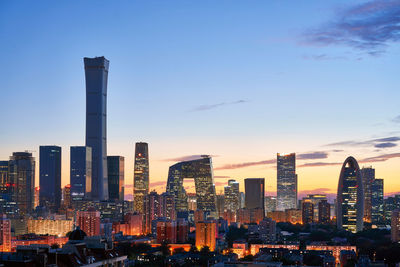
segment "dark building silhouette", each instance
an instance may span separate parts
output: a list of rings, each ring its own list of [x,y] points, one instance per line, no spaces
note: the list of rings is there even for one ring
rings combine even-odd
[[[9,179],[11,186],[15,187],[13,194],[12,199],[17,203],[19,211],[19,215],[25,215],[31,213],[34,208],[34,197],[35,175],[35,160],[31,153],[27,152],[14,152],[10,158],[9,165]]]
[[[81,146],[72,146],[70,149],[70,176],[71,194],[71,198],[72,202],[91,198],[92,184],[92,151],[91,147]]]
[[[305,200],[303,201],[302,202],[302,220],[303,224],[308,224],[313,223],[314,219],[314,206],[311,200]]]
[[[134,174],[134,182],[133,180],[134,188],[133,192],[134,196],[134,210],[138,212],[143,213],[143,208],[144,198],[149,192],[149,159],[148,144],[143,142],[137,142],[135,145],[135,151]]]
[[[92,149],[92,194],[91,196],[93,200],[108,200],[108,187],[107,164],[107,139],[106,116],[107,94],[107,83],[108,77],[109,61],[103,57],[98,57],[94,58],[84,58],[86,87],[86,146],[91,147]]]
[[[39,200],[40,206],[45,207],[54,212],[58,211],[61,205],[61,165],[62,151],[61,147],[57,146],[40,146],[39,165]]]
[[[200,159],[181,162],[175,164],[170,167],[169,171],[166,191],[175,197],[175,205],[178,212],[188,210],[188,197],[183,186],[183,182],[184,178],[190,178],[194,179],[197,202],[197,209],[206,212],[215,217],[217,212],[216,205],[216,195],[213,177],[212,161],[210,157],[205,155]]]
[[[237,181],[233,180],[228,180],[228,185],[224,187],[224,206],[225,206],[224,210],[229,210],[235,212],[240,208],[240,197],[239,184]]]
[[[354,233],[363,230],[364,204],[364,198],[362,178],[359,166],[354,157],[348,157],[343,164],[340,174],[337,195],[337,225],[339,229],[344,229]]]
[[[374,179],[374,180],[371,185],[371,222],[374,224],[383,224],[384,222],[384,180],[382,179]]]
[[[320,200],[318,204],[318,223],[322,224],[326,224],[330,223],[330,204],[326,201],[328,200]]]
[[[124,201],[124,157],[120,156],[108,156],[107,158],[108,172],[108,184],[109,196],[109,200],[118,201]]]
[[[290,154],[286,155],[280,155],[278,152],[277,157],[277,210],[283,211],[287,209],[297,209],[297,185],[296,162],[296,157],[295,153]]]
[[[261,209],[265,212],[265,198],[265,179],[263,178],[246,178],[245,181],[245,205],[246,209]]]

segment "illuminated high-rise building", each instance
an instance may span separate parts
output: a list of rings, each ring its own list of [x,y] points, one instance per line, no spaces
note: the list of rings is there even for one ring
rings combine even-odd
[[[276,210],[277,203],[277,199],[276,196],[266,196],[265,199],[265,207],[266,213],[271,212]]]
[[[39,165],[39,187],[40,185],[39,200],[40,206],[49,208],[52,212],[57,212],[61,205],[61,157],[62,151],[61,147],[57,146],[40,146]]]
[[[144,197],[143,202],[143,230],[144,234],[147,234],[152,233],[152,221],[162,217],[161,213],[160,196],[160,195],[156,193],[158,192],[152,191]]]
[[[175,220],[176,218],[175,204],[175,200],[174,196],[167,193],[163,193],[159,196],[160,198],[160,217],[163,217],[169,220]]]
[[[392,242],[400,242],[400,211],[399,209],[395,209],[397,210],[392,211],[391,220],[391,238]]]
[[[296,171],[296,157],[295,153],[287,155],[280,155],[278,152],[277,157],[277,210],[283,211],[287,209],[297,209],[297,185],[298,181]]]
[[[70,176],[71,194],[71,198],[72,202],[91,198],[92,186],[92,148],[84,146],[70,146]]]
[[[265,179],[263,178],[246,178],[245,181],[245,205],[246,209],[254,209],[258,208],[263,210],[264,212],[265,210]]]
[[[364,167],[360,170],[361,172],[363,186],[364,198],[364,221],[367,222],[371,222],[372,203],[371,200],[372,192],[371,188],[372,184],[375,179],[375,169],[371,167]]]
[[[11,221],[8,219],[7,219],[6,215],[2,214],[0,216],[0,252],[11,252],[12,245],[11,236]]]
[[[9,165],[9,177],[10,183],[15,188],[12,199],[17,203],[19,211],[19,215],[24,215],[28,214],[33,210],[34,206],[34,197],[35,175],[35,160],[31,153],[27,152],[14,152],[10,158]]]
[[[314,204],[309,200],[305,200],[303,201],[302,202],[302,220],[303,224],[308,224],[313,223],[314,219]]]
[[[0,214],[8,214],[6,215],[12,216],[16,214],[18,214],[18,209],[17,204],[14,197],[15,197],[15,191],[16,189],[14,184],[10,181],[9,170],[9,161],[0,161]]]
[[[216,195],[217,207],[217,218],[223,217],[223,215],[225,207],[225,202],[226,200],[224,195]]]
[[[318,211],[319,203],[320,201],[327,200],[327,196],[324,194],[308,194],[306,198],[305,196],[301,201],[309,201],[313,204],[314,210],[314,214],[313,216],[315,222],[319,217]]]
[[[215,250],[216,242],[216,222],[214,221],[205,221],[203,222],[197,222],[196,225],[196,230],[195,245],[199,251],[200,249],[204,247],[209,247],[210,251],[214,251]]]
[[[355,233],[363,230],[364,206],[364,199],[362,178],[359,166],[354,157],[348,157],[343,164],[340,174],[338,186],[337,201],[337,227]]]
[[[225,210],[229,210],[235,212],[240,208],[240,197],[239,184],[237,181],[233,180],[228,180],[228,185],[224,187],[225,205]]]
[[[207,212],[212,215],[216,216],[217,209],[216,208],[216,194],[213,176],[212,161],[210,156],[204,156],[200,159],[181,162],[175,164],[170,167],[169,171],[166,191],[170,194],[174,195],[175,199],[175,205],[178,212],[188,210],[188,198],[185,190],[183,186],[183,182],[184,178],[190,178],[194,179],[195,183],[196,198],[197,204],[197,209]]]
[[[67,208],[72,206],[71,195],[71,187],[69,183],[68,185],[66,185],[63,189],[63,206]]]
[[[109,200],[116,201],[124,201],[124,157],[120,156],[108,156],[107,158],[108,174],[108,182]]]
[[[326,201],[328,200],[322,200],[318,202],[318,223],[321,224],[326,224],[330,223],[330,219],[331,205]]]
[[[109,61],[103,57],[89,58],[84,57],[84,60],[86,87],[86,146],[92,148],[92,190],[91,198],[94,200],[108,200],[108,186],[107,163],[107,129],[106,125],[107,119],[106,109],[107,103],[107,85],[108,79]]]
[[[374,224],[383,224],[384,222],[384,180],[382,179],[374,179],[374,180],[371,185],[371,222]]]
[[[134,182],[133,180],[134,187],[133,191],[134,199],[134,210],[138,212],[143,213],[143,204],[144,198],[149,192],[149,159],[148,144],[143,142],[139,142],[135,144],[135,151],[134,174]]]
[[[77,211],[76,220],[77,224],[80,228],[82,230],[89,236],[96,236],[100,235],[100,212],[93,209],[94,208],[89,208],[88,211]]]
[[[157,221],[157,230],[156,228],[157,235],[157,243],[162,243],[164,242],[173,244],[177,242],[177,225],[176,221],[167,220],[165,219],[166,220],[161,220]]]

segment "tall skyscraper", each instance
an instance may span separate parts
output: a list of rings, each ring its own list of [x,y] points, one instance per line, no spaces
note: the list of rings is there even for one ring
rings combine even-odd
[[[245,205],[246,209],[254,209],[258,208],[263,210],[264,212],[265,210],[264,204],[265,202],[265,179],[263,178],[246,178],[245,181]]]
[[[383,224],[384,222],[384,180],[382,179],[374,179],[374,180],[371,185],[371,222],[374,224]]]
[[[364,221],[369,222],[371,222],[371,216],[372,208],[371,197],[372,193],[371,186],[373,182],[375,179],[375,169],[371,167],[363,167],[361,170],[362,181],[363,185],[364,199]]]
[[[134,196],[134,210],[138,212],[143,213],[143,204],[144,198],[149,192],[149,159],[148,144],[143,142],[139,142],[135,144],[135,151],[134,174],[134,182],[133,180],[134,188],[133,192]]]
[[[10,181],[9,170],[9,161],[0,161],[0,214],[6,214],[10,216],[13,216],[14,214],[18,214],[18,208],[15,197],[15,191],[16,189],[14,184]]]
[[[107,158],[108,172],[108,184],[109,196],[109,200],[118,201],[124,201],[124,157],[120,156],[108,156]]]
[[[400,242],[400,210],[398,209],[397,209],[393,211],[391,217],[391,238],[392,242]]]
[[[207,212],[212,216],[216,216],[217,209],[216,208],[216,195],[213,176],[212,161],[210,156],[204,156],[200,159],[181,162],[175,164],[169,168],[169,171],[166,192],[175,196],[175,205],[177,211],[188,211],[188,204],[187,195],[183,185],[184,178],[193,178],[195,182],[195,187],[197,203],[197,209]]]
[[[71,194],[71,198],[72,202],[91,198],[92,186],[92,148],[84,146],[72,146],[70,149],[70,176]]]
[[[39,202],[41,206],[46,207],[50,210],[54,212],[58,211],[61,205],[61,165],[62,151],[61,147],[57,146],[40,146],[39,165],[39,184],[40,188],[39,197]]]
[[[325,200],[327,200],[327,196],[324,194],[308,194],[306,198],[305,196],[302,201],[311,201],[313,205],[314,209],[314,214],[313,216],[314,220],[317,220],[319,215],[318,216],[319,208],[319,202]]]
[[[225,210],[229,210],[235,212],[240,208],[240,197],[239,184],[237,181],[233,180],[228,180],[228,185],[224,187],[224,191],[225,201],[224,199]]]
[[[355,158],[351,157],[348,157],[343,164],[340,174],[338,186],[337,201],[337,227],[355,233],[363,230],[364,204],[364,199],[362,178],[359,166]]]
[[[28,214],[33,210],[34,206],[34,197],[35,175],[35,160],[31,153],[27,152],[14,152],[10,158],[9,167],[9,174],[10,184],[16,188],[13,192],[13,200],[17,203],[19,210],[19,215],[24,215]]]
[[[278,152],[277,157],[277,210],[283,211],[287,209],[297,209],[297,185],[296,162],[296,157],[294,153],[287,155],[283,155],[281,156]]]
[[[314,205],[311,200],[305,200],[303,201],[302,202],[302,220],[303,224],[308,224],[313,223],[314,219]]]
[[[63,197],[63,206],[66,208],[68,208],[72,206],[71,195],[71,185],[69,184],[67,185],[63,188],[63,193],[62,191]]]
[[[318,204],[318,223],[321,224],[326,224],[330,223],[330,212],[331,208],[329,202],[328,204],[327,200],[320,200]]]
[[[107,85],[108,77],[109,61],[103,57],[97,57],[95,58],[84,58],[86,85],[86,146],[92,148],[92,194],[91,196],[93,200],[108,200],[108,186],[107,163],[107,139],[106,116],[107,94]]]
[[[277,200],[276,196],[266,196],[265,199],[265,208],[267,213],[270,212],[275,211],[276,209],[277,204]]]
[[[11,252],[12,245],[11,236],[11,222],[4,214],[0,214],[0,251],[3,252]]]

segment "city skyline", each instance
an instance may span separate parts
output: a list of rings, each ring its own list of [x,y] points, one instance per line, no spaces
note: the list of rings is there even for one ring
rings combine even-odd
[[[13,57],[5,55],[1,68],[4,75],[4,88],[8,89],[1,110],[5,115],[5,127],[2,131],[0,158],[6,161],[13,152],[32,150],[39,171],[39,145],[53,144],[62,147],[62,187],[69,183],[69,146],[84,146],[85,116],[85,84],[82,57],[104,56],[111,61],[107,113],[108,118],[107,149],[109,155],[125,156],[125,190],[128,196],[132,190],[134,155],[134,144],[141,141],[149,143],[150,188],[161,192],[165,190],[169,167],[180,161],[192,159],[204,154],[212,155],[216,190],[218,195],[230,179],[238,180],[242,192],[245,177],[266,177],[266,194],[273,195],[276,189],[276,153],[296,153],[299,199],[306,193],[327,193],[335,195],[342,161],[349,156],[355,156],[361,167],[372,166],[376,171],[376,177],[383,178],[386,195],[400,191],[399,127],[398,92],[395,85],[400,82],[394,72],[398,50],[388,39],[381,42],[388,47],[378,56],[343,45],[317,47],[298,44],[301,38],[289,35],[292,30],[303,37],[308,30],[321,28],[328,19],[337,20],[335,8],[340,7],[346,12],[362,7],[362,3],[351,5],[340,2],[324,4],[312,2],[300,8],[322,11],[316,17],[295,25],[287,21],[273,28],[267,25],[278,16],[273,14],[286,11],[285,17],[296,9],[285,2],[281,5],[276,4],[252,6],[232,5],[227,11],[226,21],[234,24],[234,15],[241,15],[255,26],[247,33],[248,27],[233,30],[226,27],[217,15],[228,6],[224,1],[213,10],[206,4],[200,12],[196,10],[196,4],[185,4],[179,11],[164,5],[153,10],[162,17],[153,23],[162,28],[145,28],[147,19],[140,16],[128,20],[128,10],[150,10],[151,6],[144,4],[134,4],[125,11],[110,9],[111,14],[120,14],[118,21],[126,21],[120,32],[111,36],[127,42],[118,51],[103,43],[104,37],[95,37],[97,46],[70,47],[60,46],[56,49],[50,45],[21,44],[13,49],[6,41],[1,45],[5,52],[14,49]],[[15,12],[21,8],[18,3],[4,5],[6,18],[10,23],[0,30],[12,43],[22,38],[14,34],[24,23],[14,23],[18,17]],[[72,38],[81,38],[85,31],[80,29],[75,33],[60,23],[67,12],[58,10],[59,19],[48,13],[43,19],[33,20],[32,30],[50,17]],[[161,27],[172,15],[184,11],[189,14],[182,19],[191,23],[172,30],[180,21],[176,19]],[[44,62],[29,72],[16,76],[16,68],[22,63],[28,66],[39,61]],[[214,30],[197,24],[205,13],[216,26]],[[357,111],[350,116],[344,99],[358,100]],[[18,118],[28,114],[24,125],[9,120],[13,111]],[[124,33],[136,32],[139,37],[123,39]],[[371,20],[372,15],[366,12],[359,14],[364,21]],[[58,44],[66,40],[60,36],[48,40]],[[84,19],[83,14],[77,14],[77,22],[69,22],[71,27]],[[192,26],[199,31],[199,38],[188,31]],[[42,53],[66,54],[55,59]],[[101,25],[112,20],[115,15],[107,15]],[[188,192],[194,192],[194,183],[188,182]],[[173,46],[176,36],[181,36],[184,40]],[[149,36],[139,31],[140,26],[149,31]],[[21,13],[31,17],[25,5]],[[95,7],[99,11],[110,7],[105,5]],[[156,44],[165,37],[166,46]],[[11,107],[17,102],[20,106],[17,111]],[[164,35],[162,29],[171,34],[171,39]],[[36,170],[36,185],[39,185],[39,174]],[[111,28],[106,28],[98,32],[109,33]],[[47,24],[45,30],[53,32],[53,28]],[[24,132],[27,126],[31,129],[28,136]],[[30,33],[24,38],[38,38]],[[44,98],[49,106],[39,104]],[[82,4],[82,9],[92,7],[88,4]],[[141,38],[143,42],[129,47]],[[150,49],[142,46],[151,43]],[[206,44],[207,52],[200,46]],[[284,56],[285,48],[291,50]],[[299,16],[296,23],[305,18]],[[243,56],[232,59],[238,53]],[[29,6],[40,14],[36,7]]]

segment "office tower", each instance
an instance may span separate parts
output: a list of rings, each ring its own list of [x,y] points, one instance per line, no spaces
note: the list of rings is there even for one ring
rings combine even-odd
[[[12,245],[11,240],[11,221],[8,219],[7,219],[6,215],[2,214],[1,216],[0,214],[0,252],[11,252]]]
[[[367,222],[371,222],[371,214],[372,208],[371,197],[372,193],[371,186],[375,178],[375,169],[371,167],[363,167],[361,170],[361,174],[363,186],[364,198],[364,221]]]
[[[393,211],[391,217],[391,238],[392,242],[400,242],[400,210],[397,209]]]
[[[185,190],[183,186],[183,178],[193,178],[195,182],[195,186],[197,205],[197,209],[199,209],[214,215],[215,217],[217,211],[216,206],[216,195],[213,176],[212,161],[210,156],[202,156],[202,158],[196,160],[180,162],[173,165],[169,168],[169,171],[166,192],[175,196],[176,211],[188,211],[188,198]]]
[[[246,178],[245,181],[245,205],[246,209],[251,209],[260,208],[264,211],[265,207],[264,206],[265,199],[264,201],[265,195],[265,179],[263,178]]]
[[[163,193],[159,196],[160,198],[160,217],[164,217],[169,220],[175,220],[176,218],[175,203],[174,196],[167,193]]]
[[[228,180],[228,185],[224,187],[225,203],[225,210],[229,210],[235,212],[240,208],[240,199],[239,184],[237,181],[233,180]]]
[[[313,203],[309,200],[306,200],[302,201],[302,220],[303,224],[306,224],[313,223],[314,219],[314,207]]]
[[[188,241],[189,225],[188,221],[185,219],[180,219],[182,218],[178,219],[177,220],[177,243],[185,243]]]
[[[0,161],[0,214],[7,214],[8,216],[12,216],[18,214],[18,207],[15,198],[15,191],[16,189],[14,184],[10,181],[9,170],[9,161]]]
[[[107,158],[108,174],[108,184],[109,200],[116,201],[124,201],[124,157],[120,156],[108,156]]]
[[[386,223],[390,223],[391,222],[391,218],[392,212],[400,207],[400,195],[395,195],[384,199],[384,207],[385,221]]]
[[[133,180],[134,188],[133,192],[134,196],[134,210],[138,212],[143,213],[143,200],[145,196],[149,193],[149,161],[148,144],[143,142],[139,142],[135,144],[135,151],[134,174],[134,182]]]
[[[204,247],[209,247],[210,251],[214,251],[215,250],[216,240],[216,222],[214,221],[203,221],[205,222],[200,222],[196,223],[196,227],[195,246],[196,246],[198,250],[200,250]]]
[[[322,224],[326,224],[330,223],[330,217],[331,205],[326,201],[328,200],[320,200],[318,204],[318,223]]]
[[[314,220],[317,220],[319,216],[318,213],[319,202],[323,200],[327,200],[327,198],[325,194],[308,194],[306,198],[305,196],[302,201],[309,201],[313,204],[314,210],[314,217],[313,215]]]
[[[269,218],[264,218],[259,224],[259,232],[260,238],[263,242],[264,243],[274,242],[276,239],[276,222]]]
[[[86,89],[86,146],[92,148],[92,194],[91,196],[93,200],[108,200],[107,150],[107,130],[106,126],[107,86],[109,65],[109,61],[103,57],[97,57],[95,58],[84,58]]]
[[[348,157],[343,164],[340,174],[338,186],[337,199],[337,227],[355,233],[363,230],[364,204],[363,186],[361,174],[359,166],[356,160],[352,157]]]
[[[287,209],[297,209],[297,185],[296,162],[296,157],[294,153],[287,155],[283,155],[281,156],[278,152],[277,157],[277,210],[283,211]]]
[[[34,188],[34,209],[39,206],[40,202],[39,200],[40,192],[40,187],[38,186]]]
[[[245,196],[244,192],[240,192],[240,208],[245,208]]]
[[[71,187],[69,183],[68,185],[66,185],[63,189],[63,206],[67,208],[72,206],[71,195]]]
[[[161,221],[157,221],[157,243],[161,244],[165,242],[171,244],[175,244],[177,241],[177,226],[176,221],[166,220],[159,220]]]
[[[383,179],[374,179],[374,180],[371,185],[371,222],[374,224],[383,224],[384,222],[384,183]]]
[[[24,215],[28,214],[33,210],[34,206],[34,197],[35,175],[35,160],[31,153],[27,152],[14,152],[10,158],[9,165],[9,178],[10,182],[15,188],[12,199],[17,203],[19,210],[19,215]]]
[[[204,211],[200,210],[196,210],[195,212],[194,210],[194,222],[196,223],[202,221],[206,220],[205,219],[205,215]]]
[[[160,200],[159,195],[154,191],[152,191],[144,197],[143,211],[144,221],[143,226],[143,230],[144,234],[148,234],[152,232],[151,225],[152,221],[157,219],[161,217]]]
[[[223,216],[225,206],[225,202],[226,200],[224,195],[216,195],[217,205],[217,216],[218,218]]]
[[[45,207],[54,212],[58,211],[61,205],[61,155],[62,151],[61,147],[57,146],[40,146],[39,165],[39,185],[40,189],[39,194],[39,202],[40,206]]]
[[[92,186],[92,148],[84,146],[70,146],[70,176],[71,194],[71,198],[72,202],[91,198]]]
[[[77,226],[87,234],[87,236],[96,236],[100,235],[100,212],[93,209],[94,208],[89,208],[88,211],[77,211],[76,219],[77,221]]]
[[[266,213],[273,211],[275,211],[276,210],[277,200],[276,196],[266,196],[265,199],[265,207]]]

